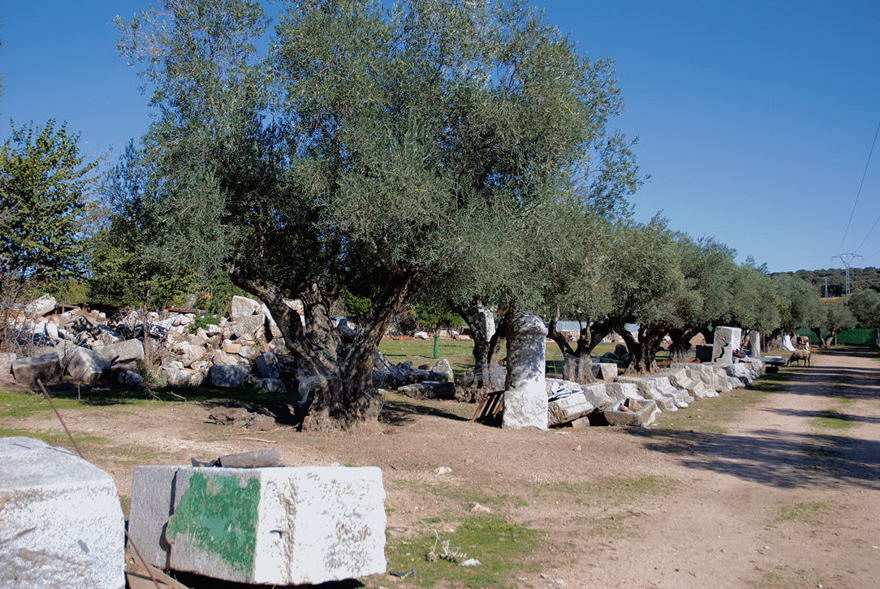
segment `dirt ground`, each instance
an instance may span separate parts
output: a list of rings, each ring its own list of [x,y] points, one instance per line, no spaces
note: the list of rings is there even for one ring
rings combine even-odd
[[[474,406],[447,402],[414,402],[397,396],[387,402],[383,423],[351,432],[298,433],[284,426],[269,432],[252,432],[203,423],[210,408],[189,402],[152,406],[110,406],[65,411],[68,426],[75,432],[99,437],[84,448],[90,459],[113,475],[126,505],[133,465],[148,463],[170,464],[278,445],[286,465],[378,465],[384,470],[390,548],[409,538],[450,533],[483,505],[495,516],[534,532],[528,553],[517,560],[503,584],[474,586],[527,587],[728,588],[880,588],[880,364],[873,353],[854,351],[814,354],[812,367],[787,369],[783,390],[761,393],[739,391],[702,401],[675,414],[663,414],[651,429],[604,428],[564,429],[547,432],[502,430],[469,422]],[[47,411],[20,418],[0,419],[0,426],[52,432],[59,428]],[[425,580],[382,575],[361,581],[368,587],[410,587]],[[389,550],[389,571],[401,570],[395,551]],[[440,580],[436,587],[457,587],[461,580]]]

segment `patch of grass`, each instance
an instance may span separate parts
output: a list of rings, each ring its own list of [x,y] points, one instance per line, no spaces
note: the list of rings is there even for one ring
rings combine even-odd
[[[839,412],[834,410],[826,410],[818,413],[816,417],[811,420],[811,424],[816,428],[835,429],[846,429],[854,426],[851,416]]]
[[[758,589],[789,589],[797,587],[815,587],[819,585],[829,586],[830,581],[826,581],[826,578],[817,571],[810,571],[802,569],[796,569],[786,566],[780,566],[766,572],[758,585]]]
[[[50,433],[45,432],[13,428],[0,427],[0,437],[12,437],[19,436],[35,438],[54,446],[70,447],[69,437],[62,431]],[[74,439],[81,444],[105,444],[110,441],[105,438],[89,434],[77,433],[72,433]]]
[[[674,489],[679,483],[673,479],[653,475],[637,478],[610,479],[602,481],[583,483],[560,482],[541,485],[538,489],[540,494],[561,495],[574,495],[576,504],[587,499],[594,501],[597,497],[611,499],[631,500],[643,496],[666,493]]]
[[[844,405],[851,405],[857,403],[858,401],[857,399],[849,397],[840,397],[836,400],[841,404]]]
[[[654,429],[722,434],[728,432],[724,425],[744,409],[759,402],[768,394],[782,391],[789,374],[785,369],[777,373],[769,373],[757,380],[749,388],[739,388],[719,396],[704,399],[682,410],[675,412],[665,411],[658,416]]]
[[[0,391],[0,417],[25,417],[37,412],[44,411],[51,411],[51,407],[42,395],[24,392],[4,391]],[[83,407],[83,403],[74,399],[60,398],[58,399],[53,399],[59,410],[79,408]]]
[[[440,483],[425,483],[409,481],[399,481],[401,486],[417,490],[421,494],[426,492],[438,497],[447,499],[469,507],[473,503],[479,503],[485,505],[502,505],[508,503],[510,499],[509,495],[487,493],[485,489],[458,485],[444,482]]]
[[[391,541],[387,549],[389,571],[399,572],[417,571],[412,580],[420,587],[430,587],[442,581],[447,586],[475,588],[488,587],[510,587],[512,574],[530,570],[522,561],[535,547],[538,532],[509,522],[497,516],[479,516],[465,519],[453,533],[439,535],[440,541],[448,541],[450,546],[470,558],[480,560],[481,566],[467,567],[442,559],[431,562],[426,557],[436,544],[438,537],[433,531],[415,538],[403,538]]]
[[[775,519],[776,522],[800,522],[814,524],[821,524],[832,507],[831,503],[823,502],[801,502],[780,508]]]

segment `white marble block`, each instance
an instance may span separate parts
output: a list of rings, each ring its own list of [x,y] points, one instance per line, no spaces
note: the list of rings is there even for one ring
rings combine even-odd
[[[502,421],[503,428],[520,428],[533,427],[544,430],[548,429],[548,399],[546,393],[546,366],[545,362],[547,329],[540,317],[531,313],[520,313],[511,320],[507,362],[508,373],[504,396],[504,409]]]
[[[101,589],[120,589],[125,586],[124,569],[124,521],[115,484],[108,474],[63,448],[53,447],[35,439],[23,437],[0,438],[0,587],[7,589],[67,589],[78,587]]]
[[[134,469],[129,533],[148,561],[160,567],[200,574],[235,582],[279,585],[316,583],[353,578],[386,572],[384,551],[386,519],[381,469],[374,467],[197,468],[181,466],[145,466]]]

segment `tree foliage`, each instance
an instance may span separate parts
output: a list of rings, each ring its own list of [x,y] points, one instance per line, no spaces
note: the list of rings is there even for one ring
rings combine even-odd
[[[22,127],[11,126],[10,134],[0,147],[0,272],[23,279],[58,278],[75,274],[83,269],[85,240],[94,178],[91,174],[97,164],[86,160],[79,152],[78,135],[70,133],[65,125],[58,126],[51,120],[41,127],[30,125]]]

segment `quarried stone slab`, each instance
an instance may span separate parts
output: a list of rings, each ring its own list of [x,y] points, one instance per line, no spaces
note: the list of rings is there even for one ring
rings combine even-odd
[[[97,350],[101,357],[112,363],[122,363],[144,359],[144,349],[142,340],[130,339],[107,345]]]
[[[582,392],[573,392],[573,393],[550,400],[548,404],[548,422],[549,426],[555,426],[571,422],[592,412],[595,408],[586,398]]]
[[[651,400],[641,400],[629,399],[613,408],[603,411],[603,414],[610,425],[646,426],[651,424],[655,419],[658,409],[655,401]]]
[[[21,437],[0,438],[0,587],[13,589],[67,589],[77,587],[104,589],[120,589],[124,587],[124,521],[114,482],[108,474],[64,449],[50,446],[39,440]]]
[[[61,376],[61,368],[59,356],[55,351],[37,356],[17,358],[12,361],[12,370],[16,383],[27,386],[33,386],[38,379],[47,384],[57,382]]]
[[[740,328],[720,326],[715,328],[713,336],[713,362],[729,363],[733,361],[733,352],[742,348],[742,331]]]
[[[134,469],[129,533],[148,561],[156,565],[237,582],[285,585],[326,582],[383,573],[386,567],[384,552],[386,520],[381,470],[375,467],[290,467],[238,469],[147,466]]]

